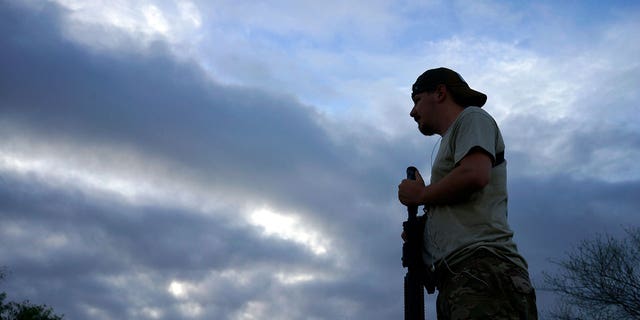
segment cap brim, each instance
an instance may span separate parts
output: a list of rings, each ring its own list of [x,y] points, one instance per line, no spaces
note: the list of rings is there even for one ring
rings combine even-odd
[[[486,103],[487,97],[485,94],[467,87],[459,87],[450,89],[455,93],[456,100],[464,106],[473,106],[482,107]]]

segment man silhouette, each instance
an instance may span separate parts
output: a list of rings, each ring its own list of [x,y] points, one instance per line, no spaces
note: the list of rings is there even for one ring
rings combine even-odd
[[[464,79],[455,71],[445,68],[430,69],[418,77],[412,88],[412,98],[414,105],[409,115],[417,122],[420,133],[429,136],[436,134],[442,137],[439,150],[432,168],[430,184],[426,185],[418,172],[415,180],[403,180],[399,186],[398,196],[401,203],[408,206],[425,205],[424,260],[426,265],[435,269],[438,290],[437,305],[438,319],[537,319],[535,292],[530,282],[526,261],[519,253],[512,239],[513,233],[507,222],[507,187],[506,163],[504,156],[505,146],[499,129],[494,119],[482,108],[488,96],[470,88]]]

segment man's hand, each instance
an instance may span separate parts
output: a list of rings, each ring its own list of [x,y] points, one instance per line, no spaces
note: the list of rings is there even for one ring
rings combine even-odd
[[[456,204],[462,202],[467,201],[472,194],[482,189],[490,182],[492,166],[492,159],[487,153],[478,148],[473,148],[450,173],[435,183],[425,186],[422,177],[416,172],[416,180],[403,180],[399,187],[398,196],[401,203],[408,206],[428,205],[431,206]]]
[[[425,193],[426,189],[424,181],[419,172],[416,169],[416,180],[404,179],[398,187],[398,195],[399,201],[403,204],[407,206],[416,206],[423,205]]]

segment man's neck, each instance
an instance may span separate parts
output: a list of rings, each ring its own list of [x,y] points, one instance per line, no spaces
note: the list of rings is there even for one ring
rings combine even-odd
[[[440,128],[437,133],[442,136],[447,132],[449,128],[455,121],[460,114],[465,109],[457,104],[451,103],[452,104],[444,105],[443,107],[442,119]]]

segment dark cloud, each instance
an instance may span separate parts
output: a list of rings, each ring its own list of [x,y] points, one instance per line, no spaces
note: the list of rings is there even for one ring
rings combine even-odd
[[[525,252],[531,252],[539,261],[533,265],[541,266],[549,253],[560,254],[584,238],[599,233],[622,234],[624,226],[637,225],[638,219],[633,213],[640,204],[640,199],[636,196],[640,190],[640,183],[636,182],[613,183],[591,180],[580,180],[566,176],[557,175],[543,178],[518,178],[510,183],[510,222],[518,232],[516,236]]]
[[[194,63],[178,63],[161,43],[142,53],[107,54],[86,50],[65,40],[57,30],[58,23],[54,8],[40,11],[21,13],[24,17],[17,19],[5,9],[0,59],[2,70],[2,110],[6,121],[18,121],[43,134],[64,136],[82,140],[86,143],[128,143],[149,153],[204,168],[219,180],[228,181],[254,176],[268,179],[254,181],[258,187],[273,186],[278,177],[300,174],[306,163],[335,163],[339,158],[317,122],[314,110],[297,102],[290,97],[266,93],[254,88],[226,87],[211,81]]]
[[[377,311],[370,306],[371,298],[389,300],[390,291],[372,283],[373,260],[381,261],[374,252],[358,250],[370,232],[388,233],[383,223],[370,218],[379,213],[371,210],[370,191],[357,178],[366,176],[348,156],[348,145],[341,147],[332,143],[314,110],[288,97],[249,88],[222,86],[207,78],[195,64],[177,62],[160,42],[149,52],[109,54],[89,50],[68,41],[60,34],[60,10],[50,5],[34,12],[3,6],[0,62],[2,67],[0,101],[4,123],[17,130],[12,135],[23,135],[46,143],[70,140],[77,145],[124,145],[152,158],[166,159],[176,168],[187,167],[210,185],[221,185],[244,192],[258,202],[267,200],[299,210],[330,235],[347,234],[357,240],[337,237],[333,251],[350,266],[337,266],[331,258],[316,257],[292,242],[264,237],[244,221],[222,218],[241,214],[209,212],[206,216],[188,209],[132,205],[70,186],[53,185],[36,176],[5,174],[1,188],[2,216],[6,227],[28,235],[5,235],[3,255],[14,273],[6,291],[48,303],[71,318],[90,318],[90,306],[112,318],[131,318],[145,303],[131,303],[143,296],[147,305],[162,308],[166,318],[180,318],[179,307],[166,290],[171,278],[203,282],[213,272],[238,272],[250,282],[246,285],[224,280],[208,288],[217,293],[210,299],[197,301],[206,306],[202,318],[230,318],[253,300],[263,301],[278,314],[286,310],[292,319],[312,315],[322,318],[340,318]],[[277,272],[319,272],[334,280],[290,287],[277,283],[272,276]],[[387,254],[395,252],[392,264],[399,275],[398,240],[394,231],[394,250],[382,250]],[[120,279],[131,284],[123,288],[109,279]],[[136,277],[142,273],[150,279],[151,285]],[[361,268],[350,265],[359,260]],[[288,301],[277,301],[284,295]],[[64,291],[64,298],[55,296]]]
[[[12,271],[1,287],[14,299],[28,298],[37,303],[47,303],[70,319],[105,318],[118,319],[151,318],[144,314],[160,310],[164,319],[180,319],[189,302],[198,303],[200,319],[232,319],[248,308],[269,318],[384,319],[399,317],[402,312],[401,224],[406,210],[395,200],[396,187],[410,163],[428,171],[428,154],[436,140],[418,140],[413,136],[388,137],[373,127],[353,129],[329,119],[292,97],[249,87],[221,85],[192,62],[178,61],[160,41],[145,51],[107,52],[86,48],[67,40],[61,31],[63,11],[50,3],[34,10],[4,4],[0,6],[0,131],[5,141],[26,141],[20,150],[32,148],[29,141],[51,146],[50,152],[71,158],[61,146],[69,143],[90,154],[93,146],[135,151],[141,158],[166,163],[168,170],[193,180],[198,187],[212,190],[224,200],[213,210],[200,210],[177,201],[133,203],[118,196],[69,183],[51,181],[41,174],[0,170],[0,243],[0,263]],[[555,173],[538,177],[522,174],[535,159],[517,147],[509,159],[511,178],[510,218],[517,242],[530,263],[534,277],[549,266],[547,258],[559,255],[575,241],[598,231],[619,232],[619,225],[637,224],[637,182],[604,182]],[[297,214],[331,241],[326,255],[315,255],[299,243],[267,236],[244,219],[246,204],[264,204]],[[587,142],[588,132],[581,131],[566,138],[576,145],[566,153],[575,158],[597,150]],[[198,286],[185,298],[173,297],[167,289],[173,280]],[[278,275],[288,276],[313,274],[317,277],[293,283],[278,280]],[[597,146],[616,143],[617,132],[599,135]],[[636,149],[637,135],[618,143]],[[524,132],[512,139],[521,143],[532,136]],[[523,124],[525,118],[504,126]],[[105,171],[113,164],[104,159]]]
[[[4,177],[0,188],[3,220],[7,228],[16,228],[29,233],[21,237],[3,236],[2,256],[10,259],[8,264],[12,272],[4,288],[15,296],[48,303],[72,318],[85,318],[90,316],[84,305],[103,310],[110,318],[131,318],[141,304],[160,308],[167,313],[166,318],[180,318],[179,305],[166,290],[171,279],[204,282],[212,272],[243,272],[246,283],[231,279],[221,279],[205,286],[214,296],[196,298],[198,302],[210,305],[209,316],[229,318],[250,300],[267,301],[273,314],[279,314],[285,309],[291,319],[311,315],[329,319],[368,314],[372,317],[397,313],[396,307],[370,302],[400,300],[399,288],[390,291],[393,281],[364,255],[346,261],[361,260],[360,264],[338,268],[325,259],[315,257],[288,242],[262,238],[246,225],[212,216],[203,217],[187,211],[176,209],[131,207],[116,201],[102,202],[75,190],[47,189],[15,177]],[[325,273],[331,280],[293,286],[279,285],[273,278],[273,272],[302,272],[306,271]],[[60,246],[46,245],[47,238],[63,234],[69,243]],[[398,255],[393,258],[397,279],[401,279]],[[126,285],[110,282],[121,277]],[[144,274],[153,285],[137,277]],[[145,304],[134,302],[144,297]]]

